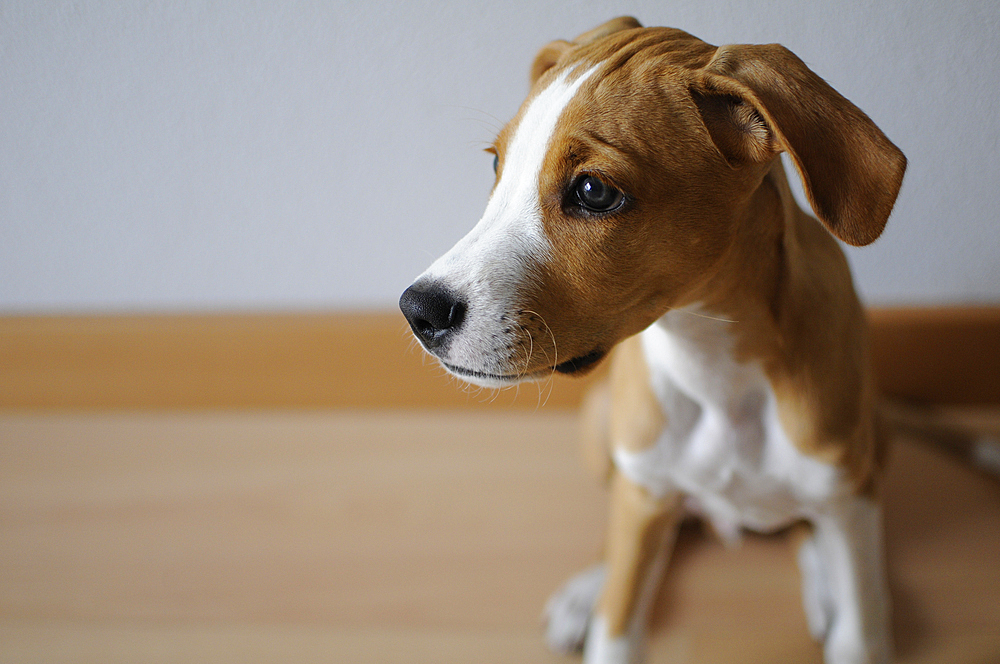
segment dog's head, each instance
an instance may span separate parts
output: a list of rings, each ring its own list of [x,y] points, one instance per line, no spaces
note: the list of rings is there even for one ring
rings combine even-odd
[[[474,384],[494,387],[561,373],[581,374],[599,362],[619,341],[646,328],[671,307],[682,305],[716,270],[733,240],[736,225],[746,222],[748,203],[779,152],[787,151],[798,168],[814,210],[834,235],[853,245],[868,244],[880,234],[892,209],[905,166],[904,157],[865,115],[779,45],[714,47],[681,31],[663,28],[643,29],[634,19],[621,17],[569,42],[556,41],[542,49],[531,68],[532,93],[494,142],[496,182],[481,221],[404,292],[399,303],[417,338],[452,373]]]

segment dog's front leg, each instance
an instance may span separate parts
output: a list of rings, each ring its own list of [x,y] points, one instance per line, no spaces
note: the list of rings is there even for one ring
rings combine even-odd
[[[591,619],[584,651],[586,664],[635,664],[642,661],[650,608],[657,593],[661,576],[670,554],[681,515],[680,496],[656,497],[618,472],[612,477],[610,515],[606,559],[606,572],[600,596]]]
[[[875,501],[862,497],[849,497],[834,503],[812,520],[814,529],[812,537],[804,543],[800,552],[807,612],[814,635],[824,637],[825,664],[886,664],[892,660],[890,607],[883,560],[881,509]]]

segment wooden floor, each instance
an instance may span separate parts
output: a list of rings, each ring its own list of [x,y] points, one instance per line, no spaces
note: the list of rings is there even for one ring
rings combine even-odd
[[[602,490],[583,472],[574,441],[574,417],[568,413],[382,412],[359,413],[0,414],[0,662],[234,662],[418,664],[572,662],[545,652],[539,616],[548,593],[599,555],[604,513]],[[887,535],[899,662],[1000,663],[1000,485],[919,444],[903,440],[897,447],[887,490]],[[809,640],[799,604],[798,579],[789,545],[783,536],[750,538],[734,552],[687,526],[655,619],[651,662],[746,663],[820,662],[820,649]]]

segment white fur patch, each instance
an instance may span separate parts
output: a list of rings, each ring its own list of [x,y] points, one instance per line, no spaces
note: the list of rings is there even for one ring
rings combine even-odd
[[[641,635],[626,634],[619,636],[610,637],[605,619],[598,615],[591,622],[587,636],[583,660],[584,664],[640,664],[644,658],[645,637]]]
[[[815,531],[813,538],[821,578],[810,580],[811,584],[822,583],[827,594],[828,626],[824,647],[824,660],[829,664],[888,664],[892,659],[891,626],[888,589],[885,581],[881,509],[877,503],[862,497],[851,497],[831,502],[812,518]]]
[[[520,287],[530,275],[532,266],[544,261],[551,248],[543,229],[538,188],[542,166],[560,117],[581,86],[593,72],[591,68],[570,81],[570,71],[563,73],[530,102],[507,148],[501,177],[478,224],[448,252],[432,264],[417,281],[437,282],[466,301],[468,307],[465,323],[441,360],[445,363],[474,373],[458,373],[464,379],[490,388],[513,382],[527,362],[531,349],[527,348],[515,359],[490,353],[492,348],[518,342],[519,331],[510,324]]]
[[[718,531],[736,536],[742,528],[769,532],[803,518],[814,524],[814,535],[801,549],[799,561],[803,574],[803,598],[811,632],[824,640],[825,660],[828,664],[884,664],[891,659],[888,598],[884,577],[881,535],[881,514],[878,504],[847,491],[843,470],[800,453],[784,432],[777,413],[776,396],[758,363],[739,364],[734,359],[734,340],[728,329],[732,323],[711,318],[709,312],[693,309],[671,311],[643,333],[642,339],[653,387],[667,417],[668,425],[654,446],[636,453],[616,448],[612,454],[618,470],[658,496],[679,491],[695,500],[699,512],[711,520]],[[612,661],[631,645],[628,639],[604,643],[598,633],[595,643],[612,651]]]
[[[841,470],[801,453],[786,436],[779,420],[775,395],[758,363],[739,364],[733,358],[734,341],[727,322],[707,317],[704,312],[695,309],[671,311],[643,333],[642,340],[653,387],[669,423],[654,446],[637,452],[615,449],[613,455],[617,468],[631,480],[657,495],[680,491],[691,497],[720,533],[737,534],[742,527],[763,531],[772,531],[806,515],[808,505],[821,504],[840,491]]]
[[[606,577],[606,565],[599,564],[575,576],[550,598],[545,607],[544,616],[547,622],[546,639],[548,646],[555,652],[562,654],[570,654],[583,647],[592,616]]]

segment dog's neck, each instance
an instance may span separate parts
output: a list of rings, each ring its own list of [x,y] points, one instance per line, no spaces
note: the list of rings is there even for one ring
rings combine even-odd
[[[737,212],[736,231],[731,243],[713,271],[656,324],[675,334],[697,335],[690,322],[680,323],[679,313],[695,314],[726,328],[736,337],[734,351],[738,359],[773,359],[786,355],[801,337],[802,317],[824,319],[829,316],[829,307],[836,306],[854,324],[860,311],[845,258],[837,242],[817,220],[803,211],[795,201],[781,160],[776,158],[762,177],[759,184]]]
[[[861,486],[871,478],[871,469],[878,459],[873,434],[863,436],[865,442],[849,449],[827,449],[825,444],[849,429],[868,421],[864,417],[875,396],[868,365],[865,315],[854,290],[847,261],[838,243],[820,222],[800,209],[794,200],[781,161],[776,159],[748,200],[737,236],[720,265],[682,306],[668,312],[654,324],[673,338],[672,345],[684,349],[685,354],[709,363],[712,370],[734,375],[754,363],[763,369],[775,389],[783,394],[783,421],[817,455],[848,467]],[[801,376],[823,376],[829,389],[817,394],[801,388]],[[726,357],[721,363],[716,356],[721,349]],[[857,395],[862,394],[860,410]]]

